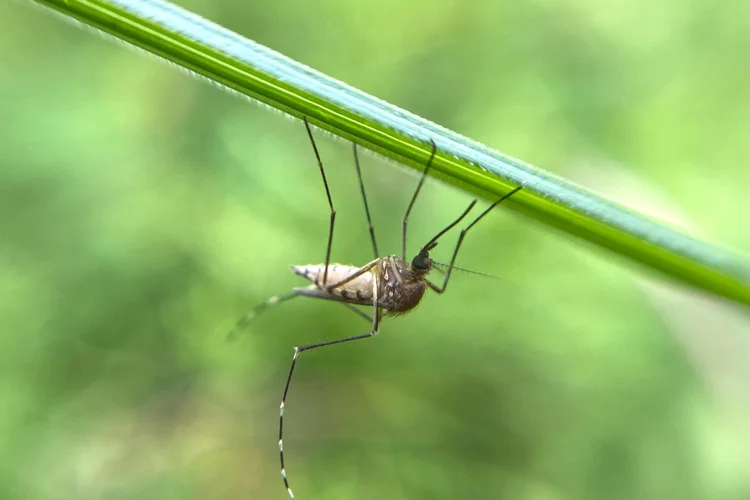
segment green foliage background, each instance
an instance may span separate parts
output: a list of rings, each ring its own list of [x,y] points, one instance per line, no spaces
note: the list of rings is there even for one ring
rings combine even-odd
[[[0,499],[283,498],[276,449],[277,411],[292,346],[366,332],[368,325],[336,304],[297,301],[268,312],[235,344],[224,343],[225,334],[249,307],[301,283],[287,269],[288,264],[322,262],[328,223],[324,193],[302,125],[251,105],[155,60],[18,3],[0,4],[0,358]],[[415,314],[383,323],[379,338],[303,355],[287,407],[288,473],[299,499],[418,499],[730,499],[747,497],[747,406],[737,399],[747,384],[734,376],[747,365],[746,318],[735,322],[738,307],[661,285],[640,271],[500,210],[469,236],[459,259],[462,266],[498,275],[500,280],[458,274],[445,296],[429,296]],[[599,3],[421,2],[192,2],[181,5],[344,81],[515,156],[622,198],[625,203],[659,217],[676,214],[696,234],[745,251],[748,239],[748,8],[743,4],[668,0]],[[333,257],[342,263],[363,263],[372,257],[349,146],[319,137],[339,215]],[[363,167],[381,251],[397,252],[401,216],[417,178],[366,154]],[[410,241],[415,245],[431,236],[470,201],[464,194],[430,181],[415,210]],[[435,256],[449,260],[448,239]]]

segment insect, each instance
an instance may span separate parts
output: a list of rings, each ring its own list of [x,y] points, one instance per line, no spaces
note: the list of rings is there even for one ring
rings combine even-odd
[[[286,381],[280,406],[278,446],[280,457],[282,478],[289,497],[294,499],[285,468],[283,444],[284,410],[292,378],[299,356],[306,351],[372,337],[378,333],[380,322],[384,315],[394,316],[410,312],[419,304],[428,289],[440,294],[445,293],[459,249],[467,232],[500,203],[521,190],[520,185],[494,202],[461,231],[441,285],[434,284],[427,277],[434,263],[429,254],[438,244],[439,239],[468,215],[478,200],[474,199],[463,212],[422,247],[409,264],[406,259],[406,250],[408,219],[435,156],[437,146],[431,141],[431,153],[402,220],[401,255],[390,255],[380,258],[378,250],[360,167],[356,143],[353,147],[356,170],[368,224],[374,259],[361,267],[330,263],[330,257],[336,214],[322,162],[308,120],[304,118],[304,122],[317,162],[325,189],[330,212],[328,237],[324,264],[293,266],[291,271],[313,283],[305,288],[295,288],[285,295],[273,296],[253,309],[241,319],[230,333],[230,337],[247,326],[252,319],[268,308],[296,297],[309,297],[339,302],[365,319],[372,325],[369,332],[339,339],[315,343],[295,348],[291,364]],[[373,307],[372,315],[359,310],[355,305]]]

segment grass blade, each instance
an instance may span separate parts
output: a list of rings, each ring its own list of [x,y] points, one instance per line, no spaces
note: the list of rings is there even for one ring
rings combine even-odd
[[[429,139],[435,140],[439,151],[431,169],[434,175],[475,194],[491,199],[497,198],[519,184],[527,188],[507,202],[508,207],[565,232],[587,240],[693,286],[745,304],[750,304],[750,265],[747,258],[703,242],[605,200],[571,183],[518,160],[503,155],[485,146],[366,94],[169,3],[156,0],[35,0],[40,4],[163,58],[223,86],[297,117],[306,116],[315,125],[407,165],[421,168],[429,154]]]

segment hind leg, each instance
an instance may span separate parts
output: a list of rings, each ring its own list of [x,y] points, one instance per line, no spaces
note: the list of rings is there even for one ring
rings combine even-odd
[[[373,305],[374,313],[372,317],[372,330],[368,333],[330,341],[321,342],[295,348],[291,365],[286,382],[280,406],[279,427],[279,439],[278,444],[280,456],[281,474],[284,484],[290,498],[294,500],[294,496],[290,487],[286,472],[284,459],[283,438],[284,410],[292,378],[298,358],[302,352],[308,351],[319,348],[353,341],[372,337],[378,333],[381,312],[378,306],[378,280],[376,276],[373,280]]]
[[[287,294],[272,296],[264,302],[256,306],[247,313],[237,322],[235,326],[227,335],[227,341],[231,341],[235,339],[237,335],[249,325],[256,316],[274,306],[300,296],[315,298],[325,298],[320,295],[321,291],[317,289],[301,288],[296,288]],[[359,309],[350,304],[339,302],[344,306],[369,322],[372,322],[372,317]]]

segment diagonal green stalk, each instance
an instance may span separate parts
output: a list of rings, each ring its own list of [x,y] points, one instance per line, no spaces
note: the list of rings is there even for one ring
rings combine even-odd
[[[433,139],[439,149],[431,170],[434,175],[475,194],[494,200],[519,184],[526,188],[506,203],[508,207],[565,232],[572,234],[639,262],[683,282],[745,304],[750,304],[750,265],[747,258],[697,240],[598,197],[571,183],[518,160],[503,155],[483,145],[375,98],[171,4],[157,0],[34,0],[40,4],[166,59],[226,87],[297,117],[306,116],[314,124],[335,134],[410,166],[422,168],[430,152],[429,140]]]

